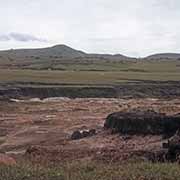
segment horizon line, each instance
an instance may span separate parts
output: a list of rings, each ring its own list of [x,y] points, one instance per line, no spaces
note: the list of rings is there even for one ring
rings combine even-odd
[[[76,51],[79,51],[88,55],[109,55],[113,56],[120,55],[124,56],[128,58],[140,59],[144,59],[154,55],[160,55],[171,54],[175,54],[180,55],[180,53],[174,52],[167,52],[153,53],[149,55],[145,56],[141,56],[137,57],[138,56],[133,56],[125,55],[121,53],[95,53],[89,52],[82,50],[80,50],[65,44],[56,44],[51,46],[39,47],[25,48],[21,47],[23,48],[16,48],[4,49],[0,49],[0,52],[6,51],[21,50],[36,50],[41,49],[52,48],[58,46],[64,46],[68,48],[70,48]]]

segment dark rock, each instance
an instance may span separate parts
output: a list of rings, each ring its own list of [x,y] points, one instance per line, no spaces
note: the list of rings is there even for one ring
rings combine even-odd
[[[169,146],[173,146],[180,145],[180,133],[178,129],[175,134],[168,140],[168,144]]]
[[[180,134],[179,129],[175,134],[175,135],[170,138],[167,143],[163,143],[163,147],[164,149],[168,149],[168,152],[166,154],[166,160],[172,162],[179,161],[180,159],[179,160],[180,154]]]
[[[96,134],[96,130],[94,129],[90,129],[92,130],[85,130],[81,132],[82,131],[74,131],[72,135],[71,134],[71,139],[74,140],[75,140],[88,137],[92,136]]]
[[[111,129],[116,132],[118,132],[124,134],[128,134],[132,135],[135,134],[139,134],[148,135],[146,134],[166,135],[169,137],[173,135],[179,128],[180,130],[180,116],[176,115],[177,116],[166,116],[165,114],[157,113],[151,110],[149,111],[137,111],[133,110],[135,111],[125,112],[117,112],[109,115],[106,119],[104,126],[107,129]]]
[[[90,129],[89,131],[89,135],[92,136],[96,134],[96,130],[94,129]]]
[[[83,137],[80,131],[74,131],[71,136],[71,139],[74,140],[81,139]]]
[[[83,131],[82,134],[83,139],[85,137],[91,136],[90,135],[89,131]]]

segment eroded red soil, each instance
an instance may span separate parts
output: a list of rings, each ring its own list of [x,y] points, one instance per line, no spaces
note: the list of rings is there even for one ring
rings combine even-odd
[[[36,100],[32,100],[21,102],[12,102],[10,103],[0,102],[0,151],[8,154],[22,156],[28,148],[33,146],[30,153],[33,157],[40,159],[45,159],[51,161],[57,161],[81,159],[112,160],[117,160],[126,159],[134,153],[144,151],[160,150],[162,142],[162,137],[158,136],[134,136],[128,137],[120,136],[119,134],[113,135],[109,132],[104,130],[103,127],[104,121],[108,114],[118,111],[136,108],[147,109],[152,109],[158,112],[161,112],[169,114],[175,114],[180,113],[180,99],[176,99],[169,101],[154,99],[133,99],[129,100],[117,99],[74,99],[61,98],[57,99],[46,99],[42,101]],[[97,134],[94,136],[85,138],[78,140],[71,140],[70,137],[73,131],[78,130],[87,130],[92,129],[96,129]],[[28,156],[27,152],[24,156]]]

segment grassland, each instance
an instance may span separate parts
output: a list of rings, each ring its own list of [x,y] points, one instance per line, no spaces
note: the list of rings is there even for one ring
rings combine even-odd
[[[90,84],[95,85],[100,84],[116,84],[122,82],[135,81],[142,80],[147,81],[145,80],[158,81],[180,81],[180,61],[138,61],[140,62],[122,63],[123,62],[115,63],[101,63],[88,65],[84,64],[85,65],[75,64],[76,65],[70,64],[69,69],[61,70],[47,70],[13,69],[0,69],[0,83],[10,83],[14,82],[25,83],[38,83],[55,84],[53,83],[62,84]]]
[[[53,169],[49,168],[43,169],[45,168],[40,168],[29,166],[22,166],[6,167],[0,166],[0,180],[57,180],[175,180],[179,179],[180,175],[180,169],[178,164],[162,164],[140,163],[130,163],[122,165],[101,164],[97,163],[83,164],[79,165],[78,163],[75,164],[67,164],[60,167],[53,168]]]

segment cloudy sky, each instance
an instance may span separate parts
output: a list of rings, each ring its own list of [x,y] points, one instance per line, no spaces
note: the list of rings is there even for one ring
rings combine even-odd
[[[180,52],[180,0],[5,0],[1,0],[0,13],[0,49],[21,48],[30,48],[51,46],[57,44],[65,44],[77,49],[83,50],[87,52],[96,53],[120,53],[131,56],[144,56],[155,53],[168,52]]]

